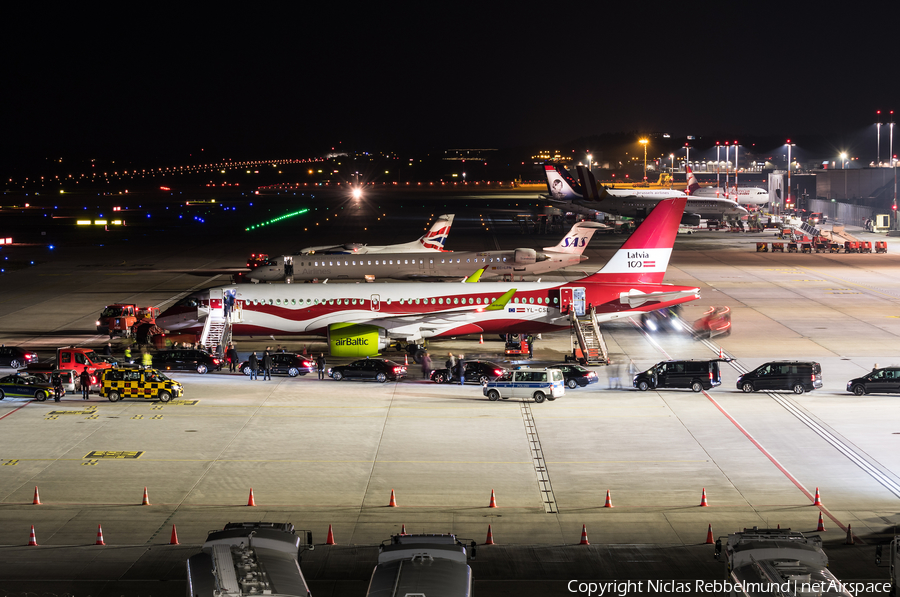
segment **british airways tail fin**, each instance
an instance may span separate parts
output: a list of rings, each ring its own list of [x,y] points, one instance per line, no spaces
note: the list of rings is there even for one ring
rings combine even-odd
[[[554,199],[559,200],[565,200],[569,201],[583,198],[583,191],[581,187],[562,165],[544,164],[544,170],[547,181],[547,185],[550,196]]]
[[[664,277],[682,216],[687,202],[687,197],[677,197],[660,201],[604,267],[596,273],[583,279],[583,281],[631,284],[660,284]]]
[[[596,230],[608,227],[595,222],[577,222],[563,239],[555,247],[545,247],[543,250],[548,252],[572,254],[582,254],[585,248],[591,239]]]
[[[415,246],[419,249],[438,251],[443,251],[454,218],[454,214],[446,214],[438,217],[432,225],[428,232],[417,240],[410,244]]]

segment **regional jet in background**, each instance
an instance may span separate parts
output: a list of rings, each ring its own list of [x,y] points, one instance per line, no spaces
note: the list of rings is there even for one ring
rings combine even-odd
[[[300,250],[296,255],[319,254],[364,254],[380,252],[401,253],[416,253],[441,252],[447,239],[455,214],[446,214],[438,217],[432,225],[428,232],[416,241],[400,244],[381,246],[372,246],[356,243],[351,243],[343,245],[332,245],[308,247]]]
[[[731,199],[742,205],[762,206],[769,202],[769,194],[767,190],[757,187],[742,187],[744,186],[730,187],[720,191],[716,186],[708,187],[701,187],[690,167],[686,167],[687,179],[687,191],[689,196],[694,197],[718,197],[720,196]]]
[[[597,184],[592,172],[582,166],[577,167],[581,183],[576,181],[564,166],[559,165],[545,164],[544,169],[551,200],[578,205],[613,215],[643,219],[663,197],[685,197],[685,193],[672,190],[622,189],[609,189]],[[735,219],[748,214],[747,210],[735,202],[724,198],[696,198],[688,196],[684,216],[681,222],[687,225],[698,225],[701,218],[712,219]]]
[[[597,322],[623,319],[699,299],[699,288],[662,283],[687,199],[683,197],[659,201],[643,222],[604,266],[594,274],[569,282],[493,282],[438,284],[417,282],[368,285],[354,284],[240,285],[222,286],[196,292],[175,304],[157,318],[157,325],[170,330],[191,331],[200,334],[227,319],[235,336],[316,335],[327,337],[333,356],[374,356],[386,348],[392,340],[405,341],[416,358],[423,354],[426,339],[472,334],[505,333],[536,333],[570,329],[572,314],[582,315],[593,309]],[[226,297],[235,297],[227,316],[223,312]]]
[[[432,253],[399,253],[384,251],[362,254],[317,254],[283,256],[249,273],[247,277],[256,282],[331,280],[363,280],[371,282],[379,278],[400,279],[463,279],[482,269],[481,279],[504,276],[510,278],[539,275],[580,263],[587,259],[582,253],[596,230],[609,227],[595,222],[578,222],[556,246],[543,248],[543,253],[529,247],[510,250],[472,252],[448,251]],[[285,269],[286,259],[289,267]]]

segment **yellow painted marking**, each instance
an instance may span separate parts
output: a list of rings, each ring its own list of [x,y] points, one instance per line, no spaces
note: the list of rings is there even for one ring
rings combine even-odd
[[[860,284],[848,281],[836,276],[828,276],[832,278],[837,281],[842,281],[849,285],[865,289],[871,292],[879,294],[887,297],[892,299],[896,299],[897,297],[893,295],[879,291],[879,290],[872,288],[863,284]],[[806,267],[805,269],[811,271],[816,271],[815,268]]]
[[[159,420],[163,418],[163,415],[159,414],[161,415],[155,415],[150,418],[153,420]]]
[[[196,405],[200,400],[171,400],[164,405],[170,405],[191,406]]]
[[[58,419],[58,415],[48,415],[50,416],[46,416],[44,420],[53,420]]]
[[[50,415],[90,415],[95,413],[97,407],[86,407],[82,410],[55,410],[48,413]]]
[[[152,410],[161,410],[163,409],[163,405],[161,404],[156,404],[151,407]]]
[[[86,419],[99,419],[99,415],[97,414],[93,414],[93,415],[86,417]]]
[[[132,420],[136,420],[143,419],[143,415],[138,414],[131,417]]]
[[[18,464],[20,460],[16,459],[10,459],[3,463],[3,466],[14,466]]]
[[[92,466],[97,465],[98,461],[96,460],[90,460],[88,461],[80,463],[84,466]]]
[[[97,459],[101,458],[120,459],[139,459],[144,453],[144,451],[99,451],[95,450],[88,453],[83,459]]]

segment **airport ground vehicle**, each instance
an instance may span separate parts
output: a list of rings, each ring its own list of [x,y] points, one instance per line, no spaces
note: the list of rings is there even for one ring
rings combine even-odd
[[[43,401],[54,395],[53,385],[36,376],[25,374],[15,374],[0,378],[0,401],[6,397],[17,397],[32,398],[38,401]]]
[[[730,335],[732,327],[731,315],[729,307],[719,306],[721,307],[711,307],[697,320],[693,323],[692,330],[692,334],[695,340],[709,339],[720,336],[726,336]]]
[[[641,325],[644,330],[651,333],[662,332],[680,332],[684,330],[680,320],[681,311],[681,306],[674,307],[642,314],[641,319]]]
[[[71,347],[58,348],[55,361],[29,363],[27,367],[29,372],[48,374],[56,370],[72,370],[77,377],[83,370],[87,370],[92,379],[91,383],[92,387],[99,382],[99,373],[103,370],[111,368],[115,366],[104,359],[91,349]]]
[[[790,390],[797,394],[821,388],[823,384],[820,364],[816,362],[782,361],[777,361],[764,364],[738,378],[736,388],[745,392],[781,390]]]
[[[117,336],[131,337],[136,334],[137,328],[143,324],[153,325],[160,312],[158,307],[139,307],[134,304],[113,304],[105,307],[96,321],[96,328],[98,333],[108,334],[110,338]]]
[[[286,374],[291,377],[301,376],[316,371],[316,362],[307,358],[302,355],[294,353],[270,353],[273,360],[272,374]],[[244,375],[250,375],[249,361],[244,361],[239,364],[238,370],[244,373]],[[262,357],[259,355],[259,366],[262,367]]]
[[[110,369],[102,372],[99,393],[101,397],[106,397],[111,403],[127,398],[138,398],[148,400],[158,400],[162,402],[167,402],[173,398],[178,398],[184,395],[183,385],[173,380],[155,369],[136,368]]]
[[[24,369],[19,371],[20,374],[32,375],[51,385],[57,377],[61,378],[62,384],[63,391],[73,393],[81,391],[80,381],[80,377],[74,370],[55,370],[47,372],[39,371],[31,371]]]
[[[291,523],[253,522],[227,523],[222,530],[210,531],[201,551],[187,559],[187,595],[198,597],[257,595],[307,596],[311,593],[298,563],[303,550],[313,550],[311,531],[296,531]]]
[[[483,384],[496,379],[508,371],[502,365],[488,361],[473,360],[471,361],[464,359],[465,369],[465,379],[466,383],[476,383]],[[431,377],[432,381],[439,383],[450,383],[459,379],[456,376],[456,371],[446,368],[437,369],[432,372]]]
[[[822,539],[817,535],[807,535],[788,529],[761,529],[754,527],[728,535],[723,547],[722,537],[715,542],[715,557],[718,561],[723,553],[728,570],[728,580],[733,589],[726,589],[729,595],[749,597],[768,595],[808,595],[852,597],[852,595],[827,567],[829,559],[822,548]],[[773,590],[772,585],[791,587],[792,591]]]
[[[689,388],[695,392],[710,389],[721,384],[721,376],[719,366],[719,359],[713,360],[679,360],[665,361],[658,363],[646,371],[638,373],[633,379],[633,386],[642,391],[660,388]]]
[[[383,383],[387,381],[398,381],[407,375],[407,368],[403,365],[387,359],[363,359],[354,361],[347,365],[337,366],[330,369],[329,374],[335,381],[350,380],[364,380],[368,379]]]
[[[554,368],[562,371],[565,383],[568,388],[573,389],[580,387],[585,387],[590,384],[597,383],[599,380],[595,372],[579,365],[565,363],[549,365],[548,368]]]
[[[367,591],[366,597],[390,597],[396,595],[427,595],[431,597],[471,597],[473,589],[473,580],[471,568],[467,563],[467,557],[474,557],[475,543],[471,543],[471,554],[467,554],[467,547],[453,535],[427,534],[401,534],[392,536],[387,546],[383,542],[379,549],[378,563],[373,571]]]
[[[195,371],[199,374],[205,374],[210,370],[214,370],[218,369],[220,364],[219,359],[204,350],[192,349],[175,349],[161,351],[153,355],[153,363],[156,368],[162,370],[172,370]]]
[[[887,393],[900,394],[900,367],[889,367],[874,370],[868,374],[864,376],[850,380],[847,384],[847,391],[859,396],[871,393]]]
[[[561,370],[556,368],[534,369],[524,368],[512,371],[501,377],[483,385],[483,394],[491,401],[511,398],[531,398],[537,403],[542,403],[546,399],[552,401],[566,394],[563,374]]]
[[[31,363],[39,361],[36,352],[26,350],[22,348],[2,346],[0,349],[0,366],[10,367],[16,369]]]

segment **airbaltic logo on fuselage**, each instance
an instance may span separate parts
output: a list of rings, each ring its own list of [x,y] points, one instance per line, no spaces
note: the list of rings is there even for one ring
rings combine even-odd
[[[346,346],[365,346],[369,344],[369,339],[362,337],[351,337],[347,338],[343,338],[335,341],[333,345],[337,347]]]
[[[656,264],[655,260],[652,260],[649,253],[641,251],[627,251],[628,267],[631,269],[654,268]]]

